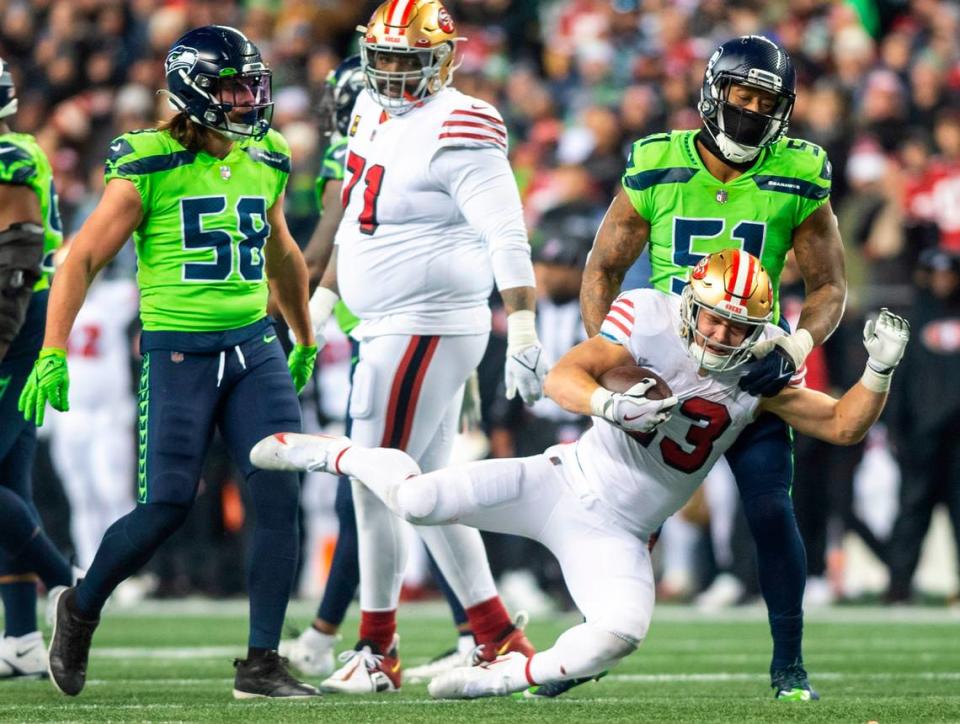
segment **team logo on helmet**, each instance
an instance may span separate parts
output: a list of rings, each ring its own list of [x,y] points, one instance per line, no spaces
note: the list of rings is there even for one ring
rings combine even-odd
[[[692,279],[701,280],[705,278],[709,261],[709,257],[703,257],[692,270],[691,275]]]
[[[455,32],[455,26],[452,18],[446,8],[441,7],[438,11],[437,16],[438,27],[444,32],[451,34]]]
[[[176,46],[168,53],[165,65],[167,73],[177,70],[191,71],[199,60],[199,54],[196,49],[183,46]]]

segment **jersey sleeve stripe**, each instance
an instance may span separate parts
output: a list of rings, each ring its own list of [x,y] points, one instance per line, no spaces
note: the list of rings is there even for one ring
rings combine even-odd
[[[498,126],[505,128],[505,124],[501,119],[491,115],[467,110],[454,110],[451,115],[464,115],[485,120],[495,124]]]
[[[631,333],[629,328],[623,322],[616,318],[608,314],[605,319],[605,322],[608,322],[616,327],[629,337]]]
[[[617,298],[614,302],[616,304],[620,304],[624,305],[628,307],[632,310],[635,306],[633,301],[629,298],[625,296],[621,295],[621,296]]]
[[[453,119],[444,123],[442,127],[445,128],[471,128],[482,129],[496,134],[506,139],[506,133],[499,128],[494,127],[486,123],[480,122],[467,121],[458,119]]]
[[[464,139],[486,141],[503,149],[506,150],[506,144],[501,140],[493,136],[488,136],[471,133],[464,133],[443,133],[439,135],[440,139],[452,138],[457,139]]]
[[[616,304],[610,309],[609,315],[617,314],[627,323],[631,325],[633,324],[635,320],[633,314],[623,308],[618,306]]]

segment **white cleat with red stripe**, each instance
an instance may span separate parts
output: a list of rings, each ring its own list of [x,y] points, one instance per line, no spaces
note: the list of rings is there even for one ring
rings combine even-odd
[[[286,433],[276,433],[260,440],[250,451],[250,462],[257,468],[268,470],[299,471],[304,472],[329,472],[337,475],[341,474],[337,464],[343,453],[353,445],[352,441],[347,437],[318,434]]]

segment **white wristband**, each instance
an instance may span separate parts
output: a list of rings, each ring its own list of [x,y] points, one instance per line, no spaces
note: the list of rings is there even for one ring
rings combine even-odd
[[[600,385],[592,394],[590,400],[591,415],[606,419],[605,409],[609,401],[612,397],[614,393]]]
[[[535,312],[531,310],[518,310],[507,316],[507,335],[508,347],[507,356],[511,355],[535,344],[539,344],[535,321]]]
[[[335,305],[339,299],[339,295],[326,287],[318,286],[310,300],[309,305],[309,310],[312,323],[315,329],[324,325],[329,318]]]
[[[890,387],[893,374],[892,368],[887,374],[877,372],[868,364],[865,368],[860,381],[868,390],[880,394],[886,393]]]

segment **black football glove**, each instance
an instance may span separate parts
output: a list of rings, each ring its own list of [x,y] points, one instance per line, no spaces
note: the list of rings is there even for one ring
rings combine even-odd
[[[775,347],[771,352],[761,359],[755,359],[744,366],[748,373],[739,379],[739,387],[750,395],[772,397],[779,393],[786,386],[797,371],[797,367],[787,352],[782,347]]]

